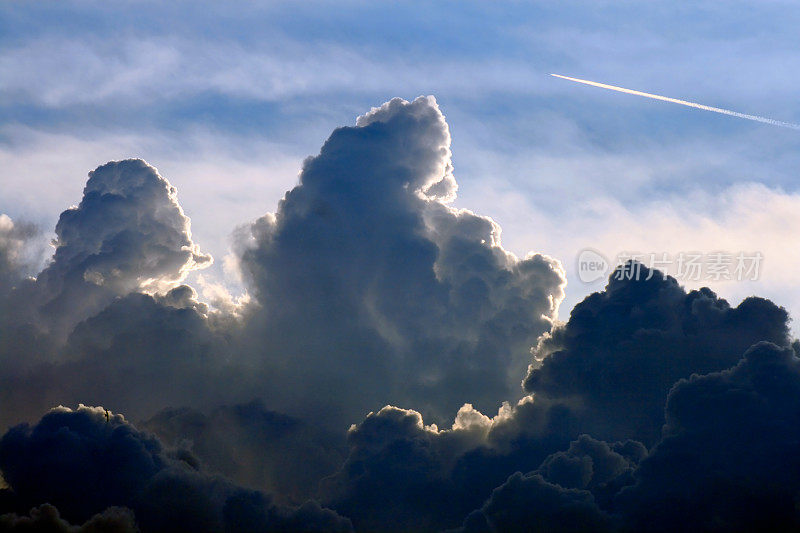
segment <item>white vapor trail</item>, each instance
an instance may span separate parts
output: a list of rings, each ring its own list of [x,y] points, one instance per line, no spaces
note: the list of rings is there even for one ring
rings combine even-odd
[[[693,102],[668,97],[625,88],[561,75],[555,74],[550,74],[552,76],[571,81],[629,94],[682,105],[694,108],[718,113],[763,123],[783,127],[800,130],[800,124],[789,123],[755,115],[746,114],[730,110],[705,105]]]

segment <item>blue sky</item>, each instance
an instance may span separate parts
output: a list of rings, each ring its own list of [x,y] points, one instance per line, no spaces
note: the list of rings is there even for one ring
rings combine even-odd
[[[450,125],[455,173],[460,186],[456,205],[493,217],[503,228],[503,244],[520,256],[534,249],[562,260],[570,280],[561,315],[600,283],[585,286],[573,275],[577,251],[590,246],[610,256],[624,250],[677,253],[683,251],[762,251],[766,260],[760,282],[710,284],[734,302],[751,293],[761,294],[800,314],[800,292],[793,274],[800,258],[795,241],[800,222],[798,132],[573,84],[548,76],[551,71],[792,122],[800,122],[800,105],[797,101],[800,9],[792,2],[693,2],[691,6],[665,2],[463,2],[323,2],[243,2],[235,4],[192,2],[5,2],[0,5],[0,212],[40,224],[47,239],[60,211],[79,200],[87,171],[111,159],[144,157],[178,188],[181,204],[192,220],[195,241],[216,257],[215,267],[203,275],[234,288],[237,282],[224,268],[232,230],[275,208],[284,191],[294,185],[303,158],[316,152],[331,130],[397,95],[409,100],[421,94],[434,94]]]

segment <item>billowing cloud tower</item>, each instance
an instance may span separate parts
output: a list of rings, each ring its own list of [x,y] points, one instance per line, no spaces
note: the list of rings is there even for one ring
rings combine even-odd
[[[490,410],[506,398],[518,396],[520,377],[529,361],[529,350],[539,335],[549,329],[563,295],[564,275],[559,262],[539,254],[519,259],[501,247],[499,227],[490,219],[448,205],[456,196],[456,183],[452,175],[449,128],[433,97],[419,97],[411,103],[397,98],[357,119],[356,126],[336,129],[316,156],[305,161],[298,186],[286,194],[275,214],[263,217],[252,226],[252,242],[242,255],[242,264],[261,308],[251,322],[249,338],[259,343],[250,349],[263,351],[268,362],[271,388],[285,390],[279,395],[313,409],[330,409],[331,402],[341,402],[346,415],[361,417],[365,408],[376,409],[387,403],[409,404],[443,421],[468,400]]]

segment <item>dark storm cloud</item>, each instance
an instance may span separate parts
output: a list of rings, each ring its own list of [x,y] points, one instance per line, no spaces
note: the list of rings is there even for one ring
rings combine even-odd
[[[223,380],[242,375],[243,371],[232,369],[226,358],[228,348],[221,331],[232,332],[234,327],[215,327],[216,319],[205,314],[206,306],[196,302],[192,288],[180,286],[163,295],[131,294],[116,299],[96,315],[81,322],[71,332],[64,345],[47,348],[55,353],[57,363],[33,365],[12,374],[7,367],[0,377],[5,395],[0,420],[6,425],[35,418],[50,407],[61,404],[74,405],[83,402],[106,405],[136,419],[150,416],[167,405],[209,406],[230,399],[230,388],[221,385]],[[232,323],[221,317],[222,324],[228,326]]]
[[[760,342],[748,351],[740,362],[731,369],[679,381],[670,393],[667,405],[664,438],[644,461],[636,475],[638,484],[620,493],[620,510],[625,512],[631,529],[641,531],[713,530],[718,531],[796,531],[800,526],[798,506],[800,459],[800,361],[793,349]]]
[[[639,463],[646,455],[647,451],[642,444],[635,441],[618,442],[610,444],[582,434],[567,450],[555,453],[546,458],[537,470],[524,474],[516,472],[494,491],[482,507],[467,516],[461,531],[548,531],[552,532],[583,531],[610,531],[618,528],[618,518],[609,512],[613,499],[620,489],[633,484],[633,475]]]
[[[181,404],[196,395],[191,405],[211,405],[227,397],[228,389],[215,386],[229,376],[230,368],[226,359],[228,347],[215,330],[213,317],[205,315],[206,306],[196,301],[194,291],[187,286],[179,286],[163,296],[135,293],[117,299],[101,312],[76,326],[63,349],[64,362],[58,370],[67,376],[62,382],[68,387],[60,389],[67,402],[77,403],[81,398],[94,402],[105,401],[136,418],[147,416],[165,405]]]
[[[735,308],[706,288],[687,293],[673,278],[642,266],[640,279],[620,279],[623,266],[612,274],[604,291],[592,294],[574,308],[567,323],[557,327],[543,339],[533,354],[542,364],[532,366],[524,384],[528,391],[553,399],[569,402],[581,419],[581,430],[607,440],[632,438],[651,444],[658,438],[664,420],[663,409],[667,393],[675,382],[694,373],[702,374],[732,367],[750,346],[759,341],[768,341],[787,347],[790,342],[787,311],[767,300],[755,297],[747,298]]]
[[[439,433],[435,428],[425,427],[418,412],[385,406],[380,412],[370,414],[363,423],[347,432],[351,452],[340,473],[324,482],[323,491],[331,505],[352,519],[356,529],[365,531],[381,529],[387,531],[416,530],[436,530],[464,515],[469,509],[456,499],[457,491],[448,474],[459,452],[476,445],[485,429],[476,427],[471,431],[455,431],[451,433]]]
[[[118,415],[109,415],[102,408],[81,407],[74,411],[64,408],[53,409],[32,427],[26,424],[11,428],[0,441],[0,467],[12,493],[4,500],[13,502],[13,511],[47,503],[54,505],[65,519],[82,522],[110,507],[123,506],[132,509],[142,530],[229,531],[306,530],[345,531],[349,529],[349,521],[311,502],[295,510],[277,506],[263,493],[238,486],[222,478],[209,475],[199,470],[196,461],[187,452],[169,453],[155,437],[142,433]]]
[[[72,525],[61,517],[58,509],[50,504],[43,504],[40,506],[32,508],[28,515],[18,515],[14,513],[0,515],[0,532],[17,533],[34,533],[38,532],[59,533],[133,533],[138,532],[133,514],[129,509],[117,507],[111,507],[95,515],[80,526]]]
[[[431,529],[456,527],[455,519],[477,508],[464,527],[509,529],[508,513],[532,523],[538,499],[556,514],[542,516],[543,527],[563,520],[562,505],[578,514],[579,522],[564,522],[564,530],[613,526],[617,517],[615,499],[618,492],[635,481],[634,472],[648,450],[636,440],[613,442],[615,436],[649,438],[652,445],[660,439],[668,391],[676,380],[735,365],[752,343],[765,338],[788,345],[786,312],[767,301],[752,297],[733,309],[706,289],[687,293],[672,280],[655,271],[650,280],[640,279],[610,279],[606,291],[590,296],[576,308],[570,321],[539,346],[545,372],[557,367],[562,373],[541,374],[563,380],[511,407],[506,407],[492,421],[471,409],[462,409],[452,431],[426,427],[418,413],[388,407],[369,417],[349,432],[350,454],[341,471],[329,481],[326,501],[352,519],[357,529],[370,530],[376,527]],[[542,353],[563,338],[569,339],[571,352]],[[557,357],[569,356],[573,366],[558,366]],[[517,471],[526,475],[509,479]],[[612,440],[607,442],[581,433]]]
[[[374,413],[348,432],[349,455],[339,472],[323,483],[324,500],[341,513],[351,518],[357,530],[417,530],[434,531],[458,526],[469,512],[480,507],[491,497],[490,514],[521,504],[512,497],[525,487],[546,495],[545,507],[564,497],[564,503],[587,502],[604,524],[608,519],[598,505],[608,508],[619,489],[633,482],[633,471],[646,453],[645,446],[635,441],[608,443],[583,435],[570,443],[570,435],[577,435],[567,409],[528,398],[512,408],[507,405],[492,420],[466,406],[460,410],[452,429],[440,430],[434,426],[425,426],[419,413],[390,406]],[[517,480],[492,497],[492,490],[507,483],[514,472],[530,472],[524,481]],[[496,525],[498,532],[507,529],[508,524]],[[466,524],[476,528],[473,516]]]
[[[634,470],[647,454],[647,449],[637,441],[627,441],[610,444],[604,441],[597,440],[587,435],[581,435],[578,440],[572,442],[566,451],[554,453],[543,462],[538,471],[547,481],[565,488],[583,489],[588,490],[598,499],[602,507],[607,508],[615,494],[622,488],[632,483]]]
[[[562,532],[611,531],[610,519],[597,507],[590,492],[577,489],[567,489],[547,482],[537,473],[526,475],[517,472],[502,485],[494,490],[490,498],[480,510],[469,515],[461,531],[466,533],[521,532]]]
[[[250,321],[249,335],[259,341],[254,348],[265,352],[271,387],[288,400],[286,409],[325,410],[339,423],[357,421],[366,410],[390,403],[408,405],[443,421],[468,400],[483,408],[494,408],[505,399],[518,395],[520,375],[529,360],[529,349],[539,335],[548,329],[562,295],[563,274],[559,263],[538,254],[519,261],[499,245],[499,227],[490,219],[447,206],[457,188],[451,173],[449,129],[433,97],[421,97],[410,103],[396,98],[358,119],[356,127],[338,128],[325,143],[319,155],[305,161],[299,185],[285,195],[276,214],[264,217],[252,226],[252,244],[243,252],[242,265],[261,308]]]
[[[553,530],[553,524],[566,520],[568,514],[577,513],[571,522],[565,521],[564,530],[580,530],[591,525],[607,527],[613,522],[607,510],[618,491],[633,482],[633,471],[647,452],[642,444],[632,441],[609,444],[584,435],[571,443],[564,442],[563,436],[554,437],[546,421],[536,418],[554,414],[552,409],[534,408],[534,402],[526,401],[512,409],[507,407],[493,421],[466,407],[461,410],[452,429],[446,430],[425,426],[419,413],[388,406],[348,432],[350,454],[339,473],[323,483],[326,502],[351,519],[357,530],[366,531],[435,531],[458,526],[471,511],[478,508],[465,523],[466,530],[482,530],[478,526],[484,522],[486,531],[526,530],[540,524],[541,530]],[[566,449],[548,456],[546,450]],[[529,472],[523,478],[514,472]],[[514,515],[520,522],[502,516]]]
[[[451,429],[441,430],[434,426],[425,426],[420,413],[388,406],[368,417],[348,432],[349,455],[339,472],[323,483],[323,500],[353,520],[356,529],[368,531],[378,528],[386,530],[436,530],[458,526],[466,514],[482,505],[492,491],[516,471],[533,471],[551,453],[568,447],[571,435],[578,435],[571,425],[569,412],[556,406],[526,398],[513,408],[506,403],[494,418],[490,419],[467,405],[460,410]]]
[[[308,421],[295,418],[267,409],[261,399],[247,403],[221,406],[205,412],[189,408],[172,408],[163,410],[139,426],[158,435],[163,442],[173,447],[185,446],[201,460],[206,469],[223,474],[248,486],[258,487],[274,495],[277,501],[299,504],[316,492],[319,480],[334,473],[342,463],[346,452],[341,430],[335,432],[327,431]]]

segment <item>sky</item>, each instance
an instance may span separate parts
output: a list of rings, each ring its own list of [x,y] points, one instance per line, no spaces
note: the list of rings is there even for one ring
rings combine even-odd
[[[178,187],[196,237],[218,261],[207,276],[234,287],[221,270],[233,229],[270,210],[295,182],[303,157],[314,154],[329,131],[394,96],[435,95],[452,129],[455,170],[460,186],[457,204],[492,217],[503,227],[503,243],[519,255],[535,250],[559,258],[571,274],[562,314],[602,284],[586,286],[574,275],[577,254],[586,247],[596,249],[613,261],[618,253],[763,252],[764,264],[759,283],[709,283],[734,302],[755,293],[774,297],[787,308],[800,306],[800,294],[793,286],[795,258],[788,243],[798,211],[794,181],[796,132],[572,84],[547,76],[552,72],[614,84],[792,122],[800,116],[793,97],[797,10],[782,2],[736,3],[703,2],[677,8],[669,3],[471,3],[398,4],[245,2],[233,9],[215,4],[126,2],[108,6],[90,2],[28,4],[11,1],[3,4],[0,158],[6,171],[0,210],[51,229],[59,211],[75,202],[87,172],[104,161],[135,156],[149,161]],[[761,207],[763,201],[776,208],[774,214]]]
[[[791,2],[437,2],[0,2],[0,386],[0,469],[7,486],[0,499],[0,522],[14,528],[26,521],[164,529],[507,530],[518,522],[565,529],[636,530],[684,527],[659,501],[690,492],[677,506],[712,529],[714,508],[721,530],[800,523],[784,502],[800,489],[774,461],[793,455],[793,434],[773,429],[797,417],[800,286],[796,281],[800,219],[800,132],[561,80],[555,73],[798,124],[799,9]],[[714,258],[739,256],[758,259],[758,271],[735,280],[708,271]],[[724,437],[750,431],[782,450],[771,463],[754,441],[722,454]],[[744,506],[735,492],[707,495],[738,475],[752,481],[761,499]],[[637,258],[647,266],[651,253],[674,279],[644,267],[644,279],[626,280],[616,264]],[[91,461],[98,448],[128,476],[120,487]],[[95,483],[111,486],[107,494],[75,502],[68,487]],[[679,271],[677,259],[694,255],[706,261],[696,279]],[[76,441],[89,450],[70,463],[58,451]],[[580,265],[581,258],[604,263],[598,276]],[[431,512],[413,498],[418,492],[437,504]],[[681,473],[696,480],[689,491],[678,478]],[[182,509],[167,517],[158,508]]]

